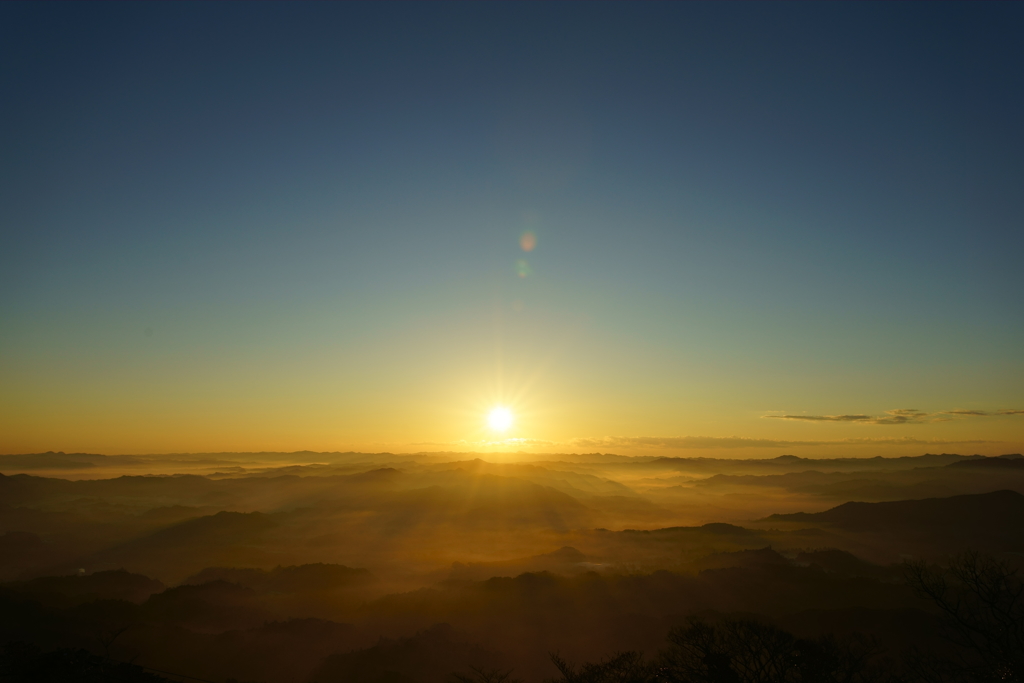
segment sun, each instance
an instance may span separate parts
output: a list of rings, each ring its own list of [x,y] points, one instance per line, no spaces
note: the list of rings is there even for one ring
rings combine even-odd
[[[502,407],[495,407],[489,413],[487,419],[490,428],[496,431],[503,432],[507,430],[511,425],[513,421],[513,415],[509,409]]]

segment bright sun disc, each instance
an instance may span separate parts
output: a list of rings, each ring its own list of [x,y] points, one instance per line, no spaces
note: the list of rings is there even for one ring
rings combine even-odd
[[[505,431],[511,426],[513,419],[512,413],[508,409],[500,407],[496,407],[488,414],[488,423],[491,429],[498,431]]]

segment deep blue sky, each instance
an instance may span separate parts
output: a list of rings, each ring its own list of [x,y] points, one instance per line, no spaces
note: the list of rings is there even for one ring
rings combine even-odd
[[[1024,417],[930,418],[903,425],[763,419],[766,414],[883,416],[893,409],[998,411],[1024,408],[1024,5],[1017,3],[639,4],[5,3],[0,7],[0,306],[0,451],[333,448],[473,443],[482,405],[516,403],[520,437],[571,446],[573,438],[712,436],[827,441],[849,439],[996,440],[995,451],[1022,441]],[[537,249],[526,255],[517,244],[525,229],[537,234]]]

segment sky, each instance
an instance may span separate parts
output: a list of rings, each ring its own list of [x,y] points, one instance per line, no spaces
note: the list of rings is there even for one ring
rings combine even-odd
[[[913,455],[924,452],[1001,453],[1024,451],[1024,4],[1018,3],[594,3],[2,3],[0,11],[0,452],[137,453],[298,450],[580,452],[728,457]],[[486,419],[496,405],[512,412],[512,426],[500,433]]]

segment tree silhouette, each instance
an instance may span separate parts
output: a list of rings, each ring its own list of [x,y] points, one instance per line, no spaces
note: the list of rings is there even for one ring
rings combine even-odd
[[[22,643],[7,643],[0,653],[0,683],[65,683],[71,681],[78,683],[170,683],[169,679],[159,676],[133,664],[113,661],[93,654],[81,649],[61,648],[45,652],[33,645]]]
[[[485,669],[474,667],[469,667],[473,673],[469,675],[458,673],[453,673],[452,676],[460,683],[522,683],[521,679],[511,678],[512,669],[505,670],[495,669]]]
[[[879,675],[867,664],[878,648],[859,638],[840,641],[829,635],[814,639],[800,639],[775,626],[751,620],[726,620],[716,626],[692,618],[686,626],[673,629],[669,634],[670,648],[661,654],[661,665],[664,678],[673,683],[788,683],[792,682],[837,683],[858,683],[879,680]]]
[[[775,626],[751,620],[727,620],[715,625],[692,618],[686,625],[672,629],[668,637],[671,646],[651,662],[645,662],[641,652],[622,652],[605,661],[574,666],[555,654],[551,658],[562,677],[549,683],[873,683],[884,680],[883,674],[868,664],[878,648],[858,638],[842,641],[828,635],[814,640],[800,639]]]
[[[578,668],[555,654],[551,655],[552,661],[561,674],[561,679],[555,679],[559,683],[653,683],[658,680],[657,676],[658,672],[655,664],[644,662],[643,653],[634,651],[621,652],[606,660],[596,663],[585,663]]]
[[[920,681],[988,681],[1017,682],[1024,681],[1024,584],[1017,570],[1004,561],[972,551],[956,555],[945,568],[930,566],[923,562],[908,562],[903,566],[907,582],[919,595],[932,601],[945,616],[946,636],[955,647],[946,651],[942,657],[919,653],[909,661]]]

